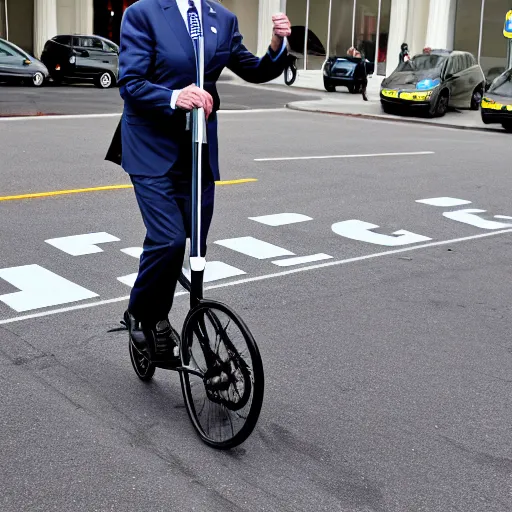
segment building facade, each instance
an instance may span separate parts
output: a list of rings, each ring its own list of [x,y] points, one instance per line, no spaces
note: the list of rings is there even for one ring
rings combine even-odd
[[[251,51],[261,54],[265,52],[271,36],[271,15],[279,11],[286,12],[295,28],[292,48],[299,58],[299,66],[306,70],[320,70],[327,55],[344,55],[349,47],[355,45],[372,61],[378,61],[377,74],[387,75],[397,66],[401,43],[408,43],[411,53],[421,52],[424,47],[464,50],[469,51],[477,57],[486,73],[494,73],[506,67],[508,45],[503,33],[506,12],[512,9],[512,0],[212,0],[221,3],[237,14],[246,45]],[[96,33],[118,42],[120,24],[124,10],[137,0],[0,0],[0,37],[7,38],[38,57],[46,40],[60,33]]]

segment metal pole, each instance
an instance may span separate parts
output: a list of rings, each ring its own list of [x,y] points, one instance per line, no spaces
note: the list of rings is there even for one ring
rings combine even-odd
[[[353,10],[352,29],[352,44],[350,45],[354,46],[355,44],[355,26],[356,14],[357,0],[354,0],[353,5]]]
[[[305,72],[307,68],[307,58],[308,42],[309,20],[310,0],[307,0],[306,11],[305,35],[304,48],[304,63],[303,68]]]
[[[7,1],[9,0],[5,0],[5,5],[4,3],[5,11],[5,26],[6,36],[6,40],[9,40],[9,29],[8,14],[8,10]]]
[[[378,75],[378,60],[379,52],[380,32],[381,12],[381,8],[382,0],[379,0],[378,9],[377,23],[376,32],[376,42],[375,49],[374,66],[374,70],[373,75]]]
[[[482,46],[483,32],[483,24],[484,18],[485,4],[485,0],[481,0],[481,8],[480,29],[479,35],[478,54],[478,62],[480,65],[481,57]]]
[[[331,29],[332,9],[332,0],[329,0],[328,22],[327,42],[326,49],[326,59],[329,58],[330,54],[330,47]]]

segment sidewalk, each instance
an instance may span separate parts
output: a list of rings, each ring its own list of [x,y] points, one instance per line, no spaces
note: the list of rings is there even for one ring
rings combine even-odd
[[[303,111],[375,119],[380,119],[389,121],[418,123],[462,129],[504,132],[500,125],[484,125],[479,111],[459,110],[450,110],[444,117],[431,119],[418,115],[405,116],[385,114],[381,109],[379,93],[383,76],[374,76],[369,79],[367,92],[369,101],[364,103],[361,96],[350,94],[346,88],[340,86],[335,93],[327,93],[323,86],[323,79],[321,71],[307,71],[299,70],[296,82],[289,89],[306,89],[322,91],[322,99],[311,101],[302,101],[292,102],[287,105],[288,109]],[[268,83],[273,86],[284,86],[284,78],[281,77]]]

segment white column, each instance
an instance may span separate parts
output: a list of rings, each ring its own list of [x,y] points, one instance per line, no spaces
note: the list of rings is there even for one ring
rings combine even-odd
[[[93,0],[75,0],[75,32],[81,34],[93,34]]]
[[[391,6],[387,56],[386,72],[386,76],[388,76],[395,70],[399,63],[399,57],[401,45],[406,42],[407,22],[408,18],[409,0],[392,0]],[[412,0],[413,2],[417,0]]]
[[[257,55],[262,56],[267,52],[272,36],[272,30],[273,26],[272,21],[272,16],[281,11],[281,0],[259,0],[258,31]]]
[[[35,57],[39,58],[47,40],[57,35],[57,15],[56,0],[34,0],[34,49]]]
[[[453,49],[454,17],[455,12],[454,5],[456,0],[431,0],[430,4],[426,40],[426,46],[435,49]]]
[[[408,20],[407,24],[406,41],[408,43],[411,56],[422,52],[423,48],[425,48],[427,28],[429,12],[429,0],[413,0],[409,5]]]

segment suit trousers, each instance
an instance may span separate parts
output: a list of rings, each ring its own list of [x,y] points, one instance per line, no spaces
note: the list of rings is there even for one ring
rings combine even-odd
[[[131,175],[137,201],[147,231],[145,239],[137,278],[131,293],[128,310],[137,320],[147,323],[154,323],[166,319],[172,307],[176,287],[183,263],[186,241],[191,235],[191,183],[190,172],[186,173],[171,171],[164,176],[154,177]],[[202,211],[201,255],[206,256],[206,241],[213,214],[215,186],[210,172],[207,179],[203,180]]]

